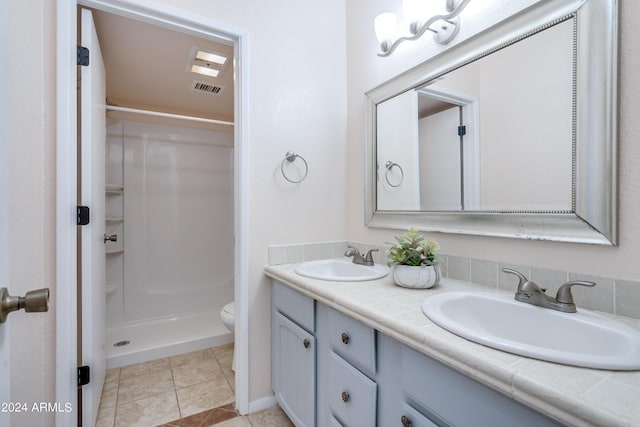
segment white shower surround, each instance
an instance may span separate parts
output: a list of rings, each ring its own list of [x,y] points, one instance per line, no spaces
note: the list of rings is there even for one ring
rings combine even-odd
[[[219,320],[220,309],[234,298],[233,187],[233,134],[125,120],[122,124],[124,205],[124,265],[122,286],[107,298],[108,310],[108,366],[114,367],[230,342],[232,337]],[[114,342],[128,339],[132,343],[124,347],[113,347]]]

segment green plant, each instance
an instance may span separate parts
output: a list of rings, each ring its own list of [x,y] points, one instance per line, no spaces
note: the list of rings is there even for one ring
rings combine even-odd
[[[401,265],[417,266],[426,265],[432,265],[437,261],[434,252],[440,249],[439,244],[434,240],[426,240],[420,231],[416,229],[409,229],[407,232],[395,237],[397,243],[392,245],[388,252],[389,266],[398,264]]]

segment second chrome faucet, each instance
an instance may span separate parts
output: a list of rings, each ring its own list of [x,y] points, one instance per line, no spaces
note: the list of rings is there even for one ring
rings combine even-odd
[[[546,289],[541,288],[535,283],[526,278],[523,274],[515,270],[508,268],[501,268],[503,272],[516,275],[519,279],[517,290],[514,298],[518,301],[527,303],[568,313],[576,313],[577,309],[571,291],[571,287],[575,285],[594,287],[596,283],[588,281],[570,281],[565,283],[559,288],[555,298],[550,297],[545,293]]]
[[[372,249],[367,252],[366,255],[362,255],[357,248],[351,245],[347,245],[347,249],[344,254],[344,256],[349,257],[353,257],[353,263],[363,265],[369,266],[373,266],[374,262],[372,253],[378,251],[378,249]]]

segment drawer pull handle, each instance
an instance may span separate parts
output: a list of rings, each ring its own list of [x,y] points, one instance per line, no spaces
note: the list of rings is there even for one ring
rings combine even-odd
[[[308,339],[304,339],[303,342],[304,348],[307,349],[310,347],[310,341]]]
[[[406,416],[404,414],[401,418],[402,427],[412,427],[412,423],[410,419]]]
[[[349,342],[349,335],[345,334],[347,333],[342,333],[341,338],[341,339],[344,344],[348,344]]]
[[[350,400],[350,396],[348,392],[347,391],[343,391],[341,395],[342,401],[346,403]]]

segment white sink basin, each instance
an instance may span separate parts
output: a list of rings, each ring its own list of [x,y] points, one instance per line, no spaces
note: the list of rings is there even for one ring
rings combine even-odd
[[[390,270],[385,266],[377,264],[373,266],[366,266],[353,263],[348,257],[344,259],[329,259],[305,262],[299,265],[294,271],[301,276],[317,279],[331,281],[364,281],[373,280],[385,277]]]
[[[512,296],[494,293],[479,293],[459,291],[439,293],[427,299],[422,304],[422,311],[435,323],[449,331],[475,342],[520,355],[553,362],[584,367],[615,370],[640,370],[640,331],[617,321],[578,307],[578,313],[564,313],[515,301]]]

